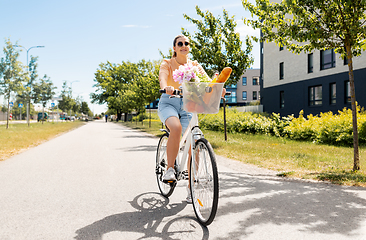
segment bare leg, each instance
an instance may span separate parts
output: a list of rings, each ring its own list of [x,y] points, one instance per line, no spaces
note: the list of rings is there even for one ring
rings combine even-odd
[[[177,117],[170,117],[166,120],[165,125],[169,128],[170,132],[170,133],[167,144],[167,154],[168,168],[172,167],[173,169],[174,167],[174,163],[178,153],[179,149],[179,144],[181,135],[182,127],[180,121]]]

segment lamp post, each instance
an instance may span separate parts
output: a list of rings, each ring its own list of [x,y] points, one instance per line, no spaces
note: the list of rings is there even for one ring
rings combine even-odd
[[[16,47],[20,47],[25,49],[27,53],[27,72],[29,76],[29,65],[28,54],[30,49],[35,48],[43,48],[46,46],[33,46],[29,48],[28,49],[20,45],[13,45]],[[27,123],[29,128],[30,122],[30,115],[29,117],[30,111],[30,99],[28,96],[27,107]],[[27,84],[30,85],[30,83]]]

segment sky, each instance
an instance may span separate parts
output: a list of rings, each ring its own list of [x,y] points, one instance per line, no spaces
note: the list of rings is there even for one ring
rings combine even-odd
[[[68,86],[72,86],[72,93],[74,98],[78,96],[88,103],[90,109],[96,114],[107,111],[107,105],[91,104],[90,93],[95,92],[94,83],[94,75],[100,64],[109,61],[117,64],[123,61],[137,62],[143,59],[148,60],[161,60],[159,50],[167,54],[175,36],[181,33],[182,27],[193,33],[196,29],[194,24],[190,23],[184,18],[183,14],[199,19],[194,8],[197,4],[202,10],[212,12],[215,17],[222,16],[223,9],[227,10],[230,16],[234,15],[238,25],[236,31],[240,33],[243,43],[246,35],[259,36],[259,30],[254,30],[243,24],[242,17],[250,18],[250,13],[243,8],[240,0],[188,0],[182,1],[168,0],[135,0],[131,1],[121,0],[65,0],[61,1],[43,0],[0,0],[1,17],[0,30],[0,58],[4,56],[2,49],[5,45],[5,40],[9,38],[12,43],[20,45],[29,50],[29,56],[38,56],[38,77],[48,76],[57,88],[56,95],[60,94],[63,82],[67,80]],[[254,61],[252,68],[259,68],[259,44],[254,43],[252,54]],[[26,66],[27,60],[27,52],[22,48],[18,48],[23,50],[20,54],[19,60]],[[44,48],[31,48],[34,46],[44,46]]]

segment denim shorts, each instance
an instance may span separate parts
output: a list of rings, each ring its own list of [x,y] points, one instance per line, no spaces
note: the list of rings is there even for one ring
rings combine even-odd
[[[186,112],[183,108],[183,102],[182,98],[170,98],[170,95],[163,93],[160,98],[158,106],[158,114],[161,121],[165,124],[165,123],[168,118],[173,116],[178,118],[179,119],[182,126],[182,134],[184,133],[188,126],[190,121],[192,118],[192,113]]]

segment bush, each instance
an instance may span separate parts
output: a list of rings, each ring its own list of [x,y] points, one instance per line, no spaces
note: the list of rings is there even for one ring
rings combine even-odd
[[[238,112],[236,108],[227,109],[226,115],[227,123],[227,131],[230,133],[239,133],[268,134],[279,137],[284,137],[295,140],[309,141],[334,145],[352,146],[353,142],[353,136],[352,113],[351,109],[344,109],[336,114],[331,113],[333,112],[322,113],[316,116],[310,115],[303,117],[303,111],[301,111],[298,118],[292,116],[282,117],[278,114],[273,113],[270,117],[262,114],[247,112]],[[200,115],[200,128],[216,131],[224,131],[223,113],[222,108],[218,114]],[[357,109],[358,113],[358,117],[359,143],[366,143],[366,114],[358,105]]]

